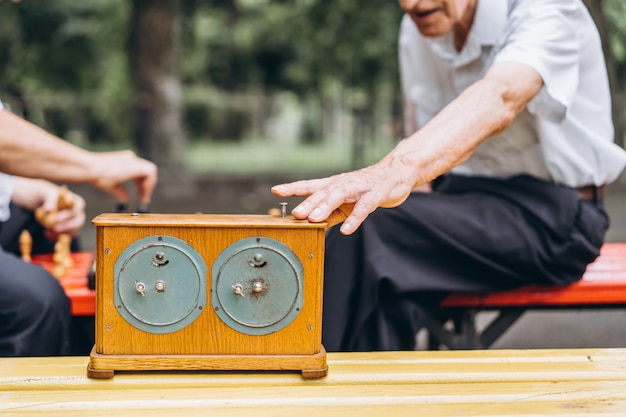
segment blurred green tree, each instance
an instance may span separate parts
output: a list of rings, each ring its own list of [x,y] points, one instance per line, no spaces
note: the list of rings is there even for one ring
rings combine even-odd
[[[379,125],[391,125],[392,136],[400,136],[401,102],[398,84],[397,35],[402,13],[396,2],[344,0],[328,2],[317,0],[96,0],[81,2],[70,0],[25,0],[18,2],[0,1],[0,95],[28,118],[63,137],[92,146],[134,146],[139,152],[175,173],[183,170],[188,137],[235,140],[262,134],[267,130],[254,127],[273,115],[275,99],[287,96],[302,111],[299,140],[313,142],[336,136],[351,141],[357,160],[366,139],[380,136]],[[601,31],[609,64],[618,142],[623,143],[626,116],[623,103],[626,80],[626,3],[622,0],[585,0]],[[342,130],[348,119],[353,129]]]
[[[178,68],[179,61],[176,31],[179,1],[175,0],[132,0],[130,27],[129,65],[133,84],[133,105],[135,141],[139,150],[140,154],[154,162],[159,166],[161,182],[168,181],[178,184],[186,175],[186,139],[182,127],[182,88]]]
[[[64,137],[72,135],[63,126],[79,126],[93,142],[129,143],[129,132],[126,107],[129,97],[129,82],[124,49],[127,36],[126,25],[130,8],[126,0],[91,0],[87,2],[78,2],[70,0],[57,0],[53,2],[42,0],[30,0],[17,3],[6,1],[0,3],[0,92],[4,98],[16,104],[17,110],[36,123]]]

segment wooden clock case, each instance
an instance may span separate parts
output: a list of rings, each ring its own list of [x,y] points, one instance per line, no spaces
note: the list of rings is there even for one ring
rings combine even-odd
[[[93,378],[110,378],[117,371],[182,370],[247,371],[298,371],[306,378],[318,378],[327,375],[326,353],[321,343],[322,298],[325,223],[312,223],[287,217],[264,215],[237,215],[112,213],[98,215],[92,222],[96,227],[96,315],[95,344],[90,356],[87,374]]]

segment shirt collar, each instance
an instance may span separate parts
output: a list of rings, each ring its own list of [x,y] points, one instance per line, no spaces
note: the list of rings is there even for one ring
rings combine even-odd
[[[458,53],[454,47],[453,42],[452,31],[438,37],[427,37],[425,40],[435,54],[445,60],[450,61],[456,67],[464,65],[480,57],[482,50],[482,46],[492,46],[496,45],[506,25],[509,6],[509,2],[502,0],[478,0],[476,14],[466,43],[463,49]]]

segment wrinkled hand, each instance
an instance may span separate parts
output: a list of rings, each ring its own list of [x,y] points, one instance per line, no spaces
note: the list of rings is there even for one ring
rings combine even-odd
[[[139,157],[134,152],[127,150],[94,154],[94,163],[98,166],[96,178],[90,182],[91,185],[102,190],[110,193],[116,198],[118,202],[127,203],[129,198],[129,191],[124,184],[130,180],[134,183],[140,202],[146,205],[150,203],[152,194],[157,184],[157,168],[155,164],[149,161]]]
[[[351,234],[360,226],[367,216],[379,207],[394,207],[400,205],[408,196],[414,187],[407,175],[403,175],[402,170],[395,170],[391,168],[390,161],[384,160],[378,163],[362,169],[321,179],[305,180],[275,186],[271,189],[274,194],[282,197],[297,196],[308,197],[292,211],[292,215],[299,219],[307,219],[312,222],[318,222],[327,221],[330,226],[343,222],[340,230],[345,235]]]

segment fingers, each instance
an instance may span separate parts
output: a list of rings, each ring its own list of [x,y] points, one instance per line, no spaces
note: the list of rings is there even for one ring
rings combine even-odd
[[[135,179],[135,186],[137,190],[139,198],[141,204],[147,205],[151,202],[151,198],[155,188],[157,184],[157,170],[155,165],[152,165],[153,168],[148,167],[148,173],[143,177]]]
[[[57,207],[58,198],[58,194],[55,193],[50,196],[45,198],[42,205],[41,204],[41,209],[42,211],[47,213],[56,211]]]
[[[129,192],[125,185],[123,184],[115,184],[109,191],[113,196],[118,203],[127,204],[129,200]]]
[[[324,221],[330,214],[335,209],[344,202],[339,193],[335,193],[335,198],[338,204],[334,207],[331,207],[327,204],[320,208],[331,189],[331,185],[337,176],[335,176],[323,179],[303,180],[274,186],[271,190],[273,194],[283,197],[298,196],[304,196],[308,198],[297,206],[292,212],[293,216],[299,219],[303,219],[308,218],[312,221]],[[316,208],[319,209],[313,213]]]
[[[333,177],[325,179],[302,180],[278,185],[272,187],[271,192],[276,195],[281,197],[300,196],[308,196],[324,187]]]
[[[328,227],[332,227],[345,221],[354,208],[354,204],[344,204],[336,210],[331,213],[327,220]]]
[[[369,195],[364,195],[354,206],[350,213],[344,221],[340,228],[340,232],[345,235],[349,235],[356,231],[370,214],[379,206],[373,201],[369,201]]]
[[[315,192],[295,208],[292,212],[295,218],[307,218],[313,222],[320,222],[325,220],[337,209],[344,203],[353,203],[357,198],[353,198],[350,191],[345,187],[341,186],[337,186],[333,188],[324,188]]]
[[[99,154],[95,155],[98,165],[100,166],[99,173],[92,182],[93,186],[102,190],[108,192],[114,196],[118,203],[127,204],[129,199],[129,191],[125,185],[127,182],[132,181],[141,204],[146,205],[150,203],[152,195],[157,183],[157,168],[155,164],[147,160],[138,157],[131,151],[126,150]]]
[[[396,174],[384,164],[379,164],[355,171],[323,179],[297,181],[292,183],[277,185],[271,189],[274,194],[285,197],[290,196],[306,196],[307,198],[291,211],[294,217],[300,219],[307,219],[312,222],[319,222],[326,221],[331,225],[343,222],[340,229],[343,234],[350,234],[357,230],[368,216],[379,207],[394,207],[402,203],[411,191],[409,184],[401,175]]]
[[[56,213],[56,222],[51,230],[56,234],[68,234],[74,237],[78,236],[85,222],[85,208],[86,204],[84,199],[82,197],[70,192],[66,195],[73,203],[71,208],[62,209]]]
[[[57,235],[62,234],[68,234],[74,237],[78,236],[85,222],[85,212],[78,213],[74,213],[70,216],[66,218],[62,219],[60,217],[63,212],[59,212],[57,222],[53,228],[52,232]]]
[[[118,202],[127,203],[129,198],[129,193],[123,183],[132,179],[141,205],[149,205],[152,195],[157,183],[157,168],[155,164],[147,160],[138,157],[133,153],[126,152],[125,154],[130,159],[123,168],[128,169],[121,177],[111,191],[116,198]]]
[[[307,219],[312,222],[318,222],[327,221],[330,226],[343,222],[340,231],[347,235],[358,229],[368,215],[377,208],[380,202],[375,193],[367,188],[367,182],[356,181],[348,178],[338,179],[334,182],[314,180],[317,186],[324,184],[326,188],[318,189],[291,211],[294,217],[300,219]],[[276,193],[292,193],[299,196],[298,192],[309,192],[316,187],[311,186],[312,182],[303,181],[276,187]],[[284,196],[293,194],[278,194]]]
[[[316,205],[306,201],[294,209],[293,213],[295,218],[306,219],[312,222],[319,222],[326,221],[330,227],[343,222],[340,229],[341,233],[345,235],[351,234],[358,229],[371,212],[375,210],[378,206],[373,202],[368,202],[367,196],[363,196],[357,203],[343,203],[334,209],[330,209],[334,207],[327,202],[323,201]]]

